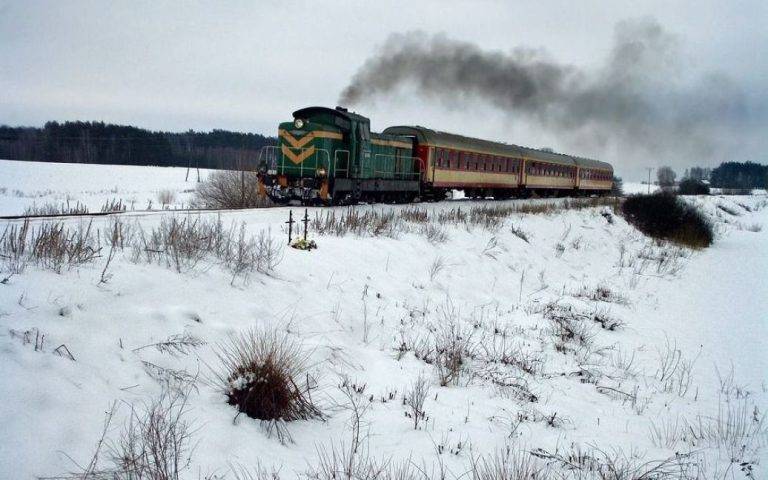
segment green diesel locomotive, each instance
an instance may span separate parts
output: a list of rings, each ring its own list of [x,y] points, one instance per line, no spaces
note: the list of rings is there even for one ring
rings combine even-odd
[[[612,186],[613,170],[609,163],[508,144],[476,139],[419,127],[402,126],[386,128],[383,133],[371,133],[369,119],[343,108],[309,107],[293,112],[294,121],[279,124],[277,147],[267,147],[261,152],[259,170],[265,193],[278,203],[297,201],[307,204],[335,204],[364,202],[404,202],[442,199],[453,189],[464,190],[469,197],[508,198],[512,196],[544,195],[603,194],[609,192]]]

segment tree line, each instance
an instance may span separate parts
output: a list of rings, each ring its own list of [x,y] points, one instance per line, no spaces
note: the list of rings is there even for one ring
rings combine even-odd
[[[768,166],[750,162],[724,162],[714,169],[699,167],[695,167],[685,170],[682,181],[702,183],[706,182],[712,187],[728,189],[755,189],[759,188],[768,189]],[[671,167],[664,166],[657,169],[657,179],[659,186],[670,187],[676,184],[677,174]]]
[[[184,166],[218,169],[252,168],[256,166],[260,149],[264,146],[276,145],[276,138],[258,134],[216,130],[208,132],[187,131],[182,133],[172,132],[152,131],[132,126],[106,124],[102,122],[47,122],[42,128],[0,126],[0,159],[55,162],[129,165]]]

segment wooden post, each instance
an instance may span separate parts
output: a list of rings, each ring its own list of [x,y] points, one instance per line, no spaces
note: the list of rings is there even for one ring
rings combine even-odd
[[[295,222],[292,217],[292,210],[289,210],[289,220],[284,223],[288,224],[288,244],[290,245],[292,238],[292,226]]]
[[[303,238],[306,243],[307,235],[307,229],[309,220],[308,215],[308,209],[305,209],[305,215],[302,221],[304,225],[304,226]]]

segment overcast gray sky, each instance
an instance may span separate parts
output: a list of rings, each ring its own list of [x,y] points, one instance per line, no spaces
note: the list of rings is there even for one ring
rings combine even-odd
[[[614,162],[619,173],[636,179],[644,167],[669,163],[682,169],[691,163],[716,164],[723,160],[768,160],[764,152],[768,146],[768,1],[755,1],[622,2],[562,0],[534,2],[490,1],[406,1],[398,2],[322,1],[163,2],[153,1],[0,1],[0,124],[41,125],[48,120],[100,120],[165,130],[207,129],[219,128],[275,135],[277,122],[289,119],[292,110],[312,104],[334,106],[356,72],[387,43],[392,34],[415,32],[427,38],[443,33],[449,41],[505,56],[517,48],[536,49],[542,58],[579,72],[601,71],[612,54],[622,20],[643,19],[657,23],[675,43],[674,69],[652,75],[655,86],[665,78],[680,85],[699,85],[694,89],[678,88],[668,104],[672,118],[677,104],[707,103],[701,85],[710,85],[713,97],[734,91],[739,100],[739,111],[718,112],[717,105],[693,113],[700,116],[717,117],[714,126],[707,122],[705,134],[719,137],[717,142],[693,153],[689,147],[668,154],[612,138],[611,124],[599,124],[599,129],[573,136],[562,125],[550,129],[547,122],[497,106],[498,99],[463,95],[454,103],[443,94],[436,97],[406,84],[384,94],[361,98],[353,109],[370,117],[376,131],[392,124],[415,124],[536,147],[543,146]],[[674,132],[685,142],[687,123]]]

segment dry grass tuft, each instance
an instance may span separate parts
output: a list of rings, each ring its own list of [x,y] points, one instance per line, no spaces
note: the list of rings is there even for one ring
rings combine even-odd
[[[228,403],[236,407],[239,413],[243,413],[252,418],[270,422],[268,428],[275,431],[280,439],[290,438],[283,427],[283,422],[321,418],[322,414],[311,398],[312,385],[306,367],[307,354],[300,343],[284,332],[277,330],[252,330],[231,337],[228,342],[220,346],[217,352],[221,367],[216,371],[217,383],[227,397]]]
[[[470,461],[470,480],[543,480],[548,477],[548,467],[537,458],[525,451],[508,447],[503,450],[487,456],[473,456]]]

